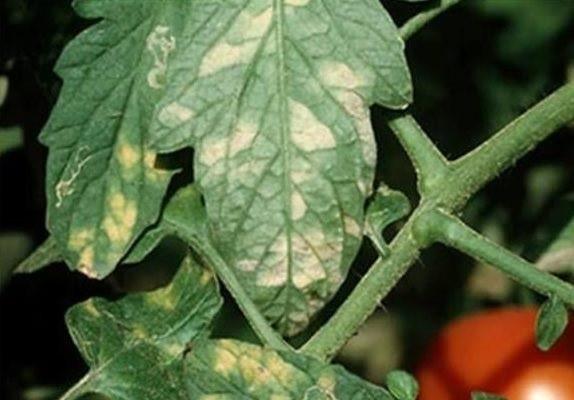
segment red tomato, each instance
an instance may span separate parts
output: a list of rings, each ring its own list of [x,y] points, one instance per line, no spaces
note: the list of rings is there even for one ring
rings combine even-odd
[[[506,308],[499,310],[483,312],[463,318],[448,325],[433,342],[421,362],[416,373],[421,389],[420,400],[459,400],[470,399],[471,391],[483,391],[504,396],[509,400],[574,400],[574,323],[570,323],[567,330],[558,342],[547,352],[539,351],[535,343],[535,332],[536,308]]]

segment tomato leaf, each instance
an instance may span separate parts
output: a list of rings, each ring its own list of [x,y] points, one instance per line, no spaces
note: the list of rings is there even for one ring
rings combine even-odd
[[[488,393],[484,392],[473,392],[471,395],[471,399],[474,400],[506,400],[506,398],[501,396]]]
[[[540,307],[536,324],[536,333],[537,345],[541,350],[545,351],[549,350],[560,337],[562,335],[568,324],[568,311],[566,307],[559,299],[554,296],[552,296]]]
[[[48,226],[69,265],[91,277],[101,278],[109,274],[142,231],[156,220],[164,193],[172,173],[155,167],[156,155],[146,145],[154,107],[164,92],[166,67],[176,50],[177,36],[185,15],[181,13],[179,1],[150,1],[128,0],[117,2],[106,0],[75,0],[74,7],[82,17],[101,20],[74,39],[65,49],[56,66],[56,72],[65,80],[59,99],[40,138],[50,149],[47,170]]]
[[[17,266],[14,272],[17,273],[31,273],[39,270],[51,264],[63,261],[60,250],[58,248],[56,240],[51,236],[43,242],[36,250]]]
[[[384,185],[377,190],[374,198],[368,207],[365,222],[365,233],[371,240],[380,256],[384,258],[389,255],[388,246],[383,238],[382,233],[385,228],[409,214],[411,207],[409,200],[402,192],[391,189]]]
[[[315,359],[294,353],[279,352],[253,345],[232,340],[209,340],[192,346],[186,360],[186,382],[190,398],[261,399],[316,399],[393,400],[388,391],[360,379],[344,370],[342,367],[325,364]]]
[[[418,384],[414,377],[405,371],[397,370],[388,373],[386,377],[386,383],[389,390],[394,397],[398,400],[414,400],[418,397],[419,388]]]
[[[306,327],[310,319],[339,288],[362,241],[363,204],[371,189],[376,161],[375,142],[369,118],[369,106],[376,102],[389,108],[405,108],[411,100],[411,82],[404,55],[404,45],[390,17],[376,0],[349,1],[345,0],[221,0],[209,2],[193,2],[180,48],[184,56],[178,57],[168,67],[167,95],[158,106],[151,136],[154,148],[164,153],[188,146],[196,147],[195,174],[206,203],[211,235],[216,246],[266,316],[284,333],[292,335]]]
[[[69,332],[91,370],[64,398],[71,399],[89,392],[95,392],[115,398],[141,400],[185,399],[185,385],[182,379],[183,358],[187,343],[208,333],[208,327],[222,303],[214,276],[209,271],[198,266],[190,255],[183,262],[178,272],[169,286],[149,293],[129,295],[118,301],[112,302],[97,298],[91,299],[72,308],[66,316]]]

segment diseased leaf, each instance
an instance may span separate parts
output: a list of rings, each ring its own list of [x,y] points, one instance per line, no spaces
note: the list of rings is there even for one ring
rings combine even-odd
[[[411,82],[404,55],[404,45],[390,17],[376,0],[215,0],[192,3],[188,11],[189,19],[177,49],[181,52],[168,66],[166,96],[157,107],[151,137],[154,148],[164,153],[190,146],[196,148],[195,173],[206,203],[211,235],[218,249],[266,316],[284,333],[291,335],[302,330],[340,286],[361,243],[364,201],[371,191],[376,161],[376,147],[369,117],[369,106],[375,102],[390,108],[405,108],[411,100]]]
[[[391,189],[383,185],[377,191],[374,198],[367,209],[365,224],[365,234],[370,238],[381,257],[387,257],[389,254],[388,246],[383,238],[382,233],[385,228],[404,217],[410,212],[411,206],[409,200],[402,192]]]
[[[557,298],[553,296],[544,303],[540,308],[537,319],[536,326],[536,333],[537,345],[541,350],[545,351],[549,350],[560,337],[568,325],[568,311],[565,305]]]
[[[399,370],[395,370],[388,373],[386,378],[386,382],[390,392],[396,399],[401,400],[414,400],[418,397],[419,388],[418,384],[414,377],[404,371]]]
[[[211,340],[194,344],[187,356],[185,367],[189,398],[196,399],[226,400],[239,399],[329,400],[333,399],[364,400],[392,400],[390,394],[384,389],[373,385],[345,371],[342,367],[325,364],[314,359],[293,353],[277,352],[257,346],[232,340]]]
[[[50,147],[47,172],[48,226],[69,265],[91,277],[101,278],[110,273],[143,229],[156,220],[171,173],[155,168],[155,154],[145,146],[154,107],[164,92],[166,67],[177,46],[176,37],[186,15],[179,10],[184,0],[155,1],[124,0],[76,0],[73,7],[84,18],[101,18],[102,20],[81,34],[69,44],[58,61],[56,71],[65,81],[58,101],[48,122],[41,135],[41,141]]]
[[[45,267],[57,262],[61,262],[63,260],[59,249],[58,248],[56,240],[51,236],[43,242],[34,252],[18,265],[14,272],[17,273],[30,273],[35,272]]]
[[[73,307],[66,316],[67,324],[74,341],[91,368],[88,374],[63,398],[72,399],[88,392],[95,392],[106,395],[113,399],[148,400],[187,399],[182,374],[184,352],[187,344],[208,332],[208,327],[222,303],[214,277],[208,270],[200,268],[190,255],[183,262],[173,281],[169,286],[149,293],[129,295],[116,302],[95,298]]]

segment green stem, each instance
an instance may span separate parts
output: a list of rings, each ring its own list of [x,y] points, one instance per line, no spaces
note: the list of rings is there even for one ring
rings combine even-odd
[[[390,245],[390,256],[384,260],[379,258],[363,278],[330,320],[301,348],[300,352],[321,359],[330,360],[335,354],[357,330],[407,271],[419,254],[419,247],[411,233],[413,217],[410,219]]]
[[[459,211],[466,203],[469,197],[508,167],[545,137],[574,118],[574,83],[563,87],[525,113],[517,120],[502,130],[484,145],[456,162],[433,186],[433,190],[425,196],[417,209],[390,245],[390,256],[384,260],[377,260],[332,318],[301,348],[301,352],[323,359],[330,359],[338,350],[354,333],[413,264],[422,248],[429,244],[432,238],[419,233],[416,228],[419,219],[440,207],[448,212]],[[403,142],[410,147],[413,159],[423,160],[426,156],[417,153],[429,150],[427,145],[422,145],[422,137],[416,140]],[[541,281],[550,280],[553,286],[565,288],[560,284],[556,284],[556,278],[545,276]],[[537,281],[541,275],[537,275],[534,283],[537,287],[545,283]],[[534,275],[530,274],[525,280]]]
[[[537,144],[561,127],[566,125],[574,120],[574,82],[563,86],[537,104],[501,130],[490,139],[474,150],[452,163],[453,171],[452,175],[445,180],[443,187],[438,187],[436,196],[445,205],[451,204],[455,209],[463,206],[473,194],[479,190],[487,183],[500,174],[528,152],[535,148]],[[457,190],[448,190],[448,188],[460,186]]]
[[[167,223],[171,230],[183,240],[187,243],[206,261],[207,265],[211,266],[235,300],[238,306],[257,335],[264,344],[276,350],[289,351],[293,351],[293,348],[287,343],[283,339],[269,324],[258,308],[249,296],[233,271],[219,253],[205,237],[199,235],[195,227],[190,228],[184,223],[175,219],[170,218]]]
[[[407,113],[393,112],[395,113],[389,113],[388,124],[395,134],[405,149],[415,168],[418,179],[418,188],[421,195],[427,194],[431,189],[443,176],[447,172],[449,167],[449,163],[443,155],[436,147],[430,139],[411,115]]]
[[[420,13],[415,16],[406,22],[399,30],[402,37],[405,40],[409,39],[411,36],[417,32],[424,26],[436,17],[454,5],[462,0],[442,0],[437,6],[429,10]]]
[[[427,232],[432,238],[457,249],[480,261],[491,265],[501,270],[522,284],[548,297],[555,296],[570,307],[574,308],[574,286],[550,274],[540,270],[530,263],[486,238],[470,228],[457,218],[444,212],[434,210],[418,220],[420,231]]]

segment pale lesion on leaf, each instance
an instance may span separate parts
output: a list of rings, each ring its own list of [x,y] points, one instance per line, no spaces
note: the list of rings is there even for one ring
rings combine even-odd
[[[169,35],[170,27],[162,25],[158,25],[154,29],[148,36],[146,40],[146,47],[153,57],[154,64],[147,76],[147,81],[149,86],[154,89],[159,89],[163,88],[167,69],[168,60],[170,53],[174,51],[176,47],[176,39],[173,35]]]
[[[74,193],[75,190],[73,186],[74,183],[82,171],[87,162],[93,157],[90,155],[83,157],[83,153],[89,149],[85,146],[83,146],[75,153],[74,161],[70,164],[72,165],[71,169],[72,171],[67,179],[61,178],[55,186],[55,190],[56,200],[55,207],[60,208],[63,204],[64,199]]]

